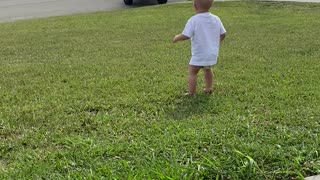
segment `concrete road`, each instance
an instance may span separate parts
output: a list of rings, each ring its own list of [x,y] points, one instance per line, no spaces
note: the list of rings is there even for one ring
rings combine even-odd
[[[158,1],[154,0],[134,0],[134,5],[129,7],[123,4],[123,0],[0,0],[0,22],[9,22],[19,20],[35,18],[41,18],[46,17],[67,15],[93,12],[106,11],[136,7],[151,5],[156,5]],[[179,2],[184,0],[168,0],[169,3]]]

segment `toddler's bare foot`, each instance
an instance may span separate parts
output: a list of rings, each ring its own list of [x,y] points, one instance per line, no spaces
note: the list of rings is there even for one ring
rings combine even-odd
[[[186,96],[192,97],[196,95],[195,94],[185,93],[185,97]]]
[[[213,90],[211,89],[204,89],[204,93],[208,95],[211,95],[213,92]]]

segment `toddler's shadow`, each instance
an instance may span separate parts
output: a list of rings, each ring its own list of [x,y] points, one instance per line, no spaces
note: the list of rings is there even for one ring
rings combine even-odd
[[[167,107],[166,112],[167,119],[180,120],[182,120],[191,117],[195,115],[199,115],[204,113],[208,110],[210,102],[210,96],[205,94],[200,94],[194,97],[184,96],[180,97]]]

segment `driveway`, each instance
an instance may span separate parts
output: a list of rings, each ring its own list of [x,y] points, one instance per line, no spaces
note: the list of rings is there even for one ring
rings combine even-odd
[[[129,7],[123,4],[123,0],[0,0],[0,22],[9,22],[19,20],[35,18],[41,18],[46,17],[67,15],[93,12],[106,11],[136,7],[139,7],[149,5],[154,5],[158,4],[156,0],[135,0],[134,5]],[[169,3],[178,2],[184,0],[168,0]]]

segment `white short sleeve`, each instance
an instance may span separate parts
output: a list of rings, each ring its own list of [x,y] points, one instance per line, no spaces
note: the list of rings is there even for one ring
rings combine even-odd
[[[194,25],[192,19],[189,19],[182,33],[184,35],[190,38],[194,35],[194,28],[195,30]]]
[[[226,31],[219,17],[218,19],[220,26],[220,35],[227,33],[226,32]]]

